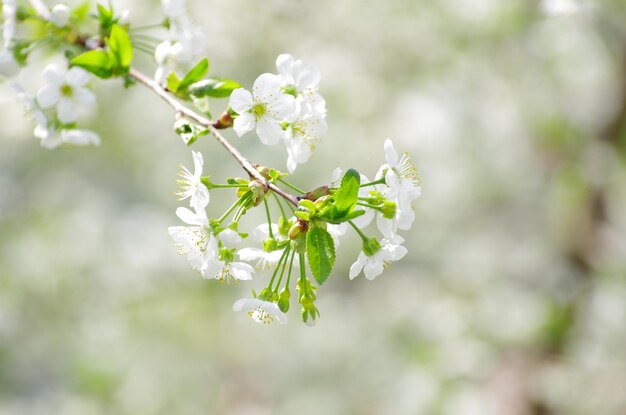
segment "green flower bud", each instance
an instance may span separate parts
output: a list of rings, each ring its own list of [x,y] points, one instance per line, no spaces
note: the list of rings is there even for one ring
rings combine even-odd
[[[362,249],[366,256],[372,256],[381,249],[380,243],[378,241],[374,236],[366,241],[363,241]]]
[[[381,211],[383,217],[387,219],[394,219],[397,211],[397,207],[395,202],[390,201],[386,200],[381,207],[380,211]]]
[[[290,303],[290,294],[291,296],[289,289],[286,287],[280,292],[278,302],[278,306],[281,311],[286,313],[289,309]]]
[[[311,201],[316,201],[320,198],[324,196],[326,196],[330,194],[330,190],[328,186],[324,185],[317,188],[309,192],[308,192],[304,195],[304,199],[307,199]]]
[[[299,238],[304,236],[304,235],[308,230],[309,229],[309,225],[308,221],[300,219],[298,219],[291,227],[288,232],[288,236],[291,240],[295,240]]]
[[[268,190],[268,186],[263,183],[261,183],[257,180],[249,182],[248,187],[250,191],[252,191],[253,198],[252,203],[253,206],[258,206],[263,200]]]
[[[263,241],[263,248],[265,252],[271,252],[277,249],[277,246],[278,244],[276,240],[272,238],[269,238]]]
[[[283,216],[281,216],[278,221],[278,226],[279,232],[282,236],[286,237],[288,234],[289,230],[293,223],[289,220]]]

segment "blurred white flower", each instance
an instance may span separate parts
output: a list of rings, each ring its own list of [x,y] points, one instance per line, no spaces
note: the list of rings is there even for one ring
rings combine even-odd
[[[218,236],[224,247],[231,249],[236,247],[241,244],[242,238],[239,233],[232,229],[226,228],[219,233]]]
[[[381,242],[381,249],[371,256],[367,256],[364,252],[361,252],[356,262],[351,267],[349,273],[350,279],[354,279],[363,269],[366,279],[372,280],[383,272],[386,265],[392,261],[397,261],[403,258],[407,254],[407,249],[401,245],[405,240],[401,237],[396,235],[391,239],[383,239]]]
[[[9,48],[12,42],[15,35],[16,25],[16,17],[17,9],[16,0],[3,0],[1,4],[2,4],[3,30],[3,34],[4,44],[5,48]]]
[[[254,83],[252,93],[242,88],[237,89],[232,92],[230,99],[230,107],[239,114],[235,119],[233,128],[239,137],[255,128],[262,143],[268,145],[276,145],[283,136],[282,121],[291,122],[295,115],[296,106],[294,97],[283,93],[280,88],[282,82],[278,76],[266,73],[259,76]]]
[[[265,245],[270,236],[269,230],[270,226],[266,223],[258,226],[252,231],[251,235],[252,239],[261,244],[263,244],[264,248],[248,247],[239,250],[237,254],[241,260],[248,262],[252,262],[256,261],[255,267],[258,269],[263,270],[270,268],[277,264],[284,250],[280,249],[271,249],[269,244]],[[277,224],[271,223],[272,234],[274,237],[274,241],[280,241],[283,239],[280,235]]]
[[[14,57],[13,52],[9,49],[4,49],[0,51],[0,75],[7,78],[11,78],[17,75],[20,71],[21,67]]]
[[[185,14],[186,10],[186,0],[162,0],[162,8],[165,15],[170,18],[175,18],[180,17]]]
[[[56,26],[60,28],[64,27],[68,24],[70,17],[70,10],[68,6],[64,4],[57,4],[52,8],[50,16],[50,22]]]
[[[98,134],[92,131],[83,129],[65,129],[57,130],[54,126],[50,124],[46,116],[38,106],[34,98],[30,95],[16,82],[11,85],[17,94],[17,100],[23,105],[28,116],[35,123],[34,136],[40,139],[43,147],[50,149],[56,148],[62,144],[69,144],[82,146],[89,145],[100,145],[100,138]]]
[[[340,238],[344,236],[347,231],[348,224],[345,222],[340,224],[327,224],[327,230],[333,239],[335,247],[336,249],[340,244]]]
[[[73,67],[67,71],[63,71],[53,65],[48,65],[44,70],[43,75],[49,83],[38,90],[37,95],[37,102],[42,109],[47,109],[56,106],[57,116],[60,122],[64,124],[70,124],[75,122],[79,116],[79,112],[93,106],[95,102],[95,96],[91,91],[84,87],[90,79],[89,73],[78,67]]]
[[[324,118],[326,113],[325,101],[318,92],[319,85],[321,78],[319,70],[310,64],[305,64],[302,60],[296,59],[292,56],[288,54],[282,54],[277,57],[276,66],[280,77],[283,90],[296,96],[299,104],[303,107],[304,113],[312,114],[316,114]]]
[[[243,311],[247,313],[255,322],[263,324],[270,324],[275,321],[281,324],[286,324],[288,320],[286,314],[281,311],[276,303],[264,301],[259,299],[238,299],[233,305],[233,310],[238,312]]]
[[[323,116],[318,113],[311,113],[305,110],[303,106],[299,106],[299,110],[298,115],[294,122],[288,125],[284,134],[284,142],[287,148],[288,153],[287,168],[291,174],[296,170],[297,164],[301,164],[306,163],[311,156],[314,145],[327,131],[327,124]]]
[[[580,13],[584,8],[585,4],[578,0],[542,0],[540,6],[542,11],[545,15],[552,16],[565,16],[574,15]]]
[[[203,166],[203,155],[199,152],[192,151],[192,155],[194,163],[194,171],[193,175],[185,166],[182,166],[179,175],[181,179],[177,181],[181,189],[177,194],[180,200],[190,199],[189,201],[190,207],[199,210],[203,209],[209,204],[210,198],[210,194],[208,189],[201,181]]]

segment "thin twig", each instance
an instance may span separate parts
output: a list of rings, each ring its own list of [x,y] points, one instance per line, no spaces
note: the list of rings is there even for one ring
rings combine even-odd
[[[135,69],[131,67],[129,76],[150,89],[163,99],[167,103],[178,113],[190,120],[206,128],[243,168],[251,177],[265,184],[270,190],[279,195],[296,207],[298,202],[296,197],[286,192],[274,184],[269,182],[253,165],[250,161],[246,158],[233,146],[227,140],[215,127],[216,123],[206,118],[185,106],[173,97],[157,83],[149,77]],[[29,0],[30,4],[43,19],[50,20],[50,12],[46,5],[40,0]]]

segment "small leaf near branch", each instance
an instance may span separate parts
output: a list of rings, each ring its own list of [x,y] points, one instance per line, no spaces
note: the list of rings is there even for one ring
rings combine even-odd
[[[93,74],[101,78],[106,79],[111,77],[113,73],[113,63],[108,53],[103,51],[93,50],[84,53],[76,57],[71,60],[71,65],[80,67]]]
[[[229,97],[234,89],[242,88],[241,85],[235,81],[228,79],[206,79],[190,85],[189,90],[190,94],[196,97],[201,97],[208,96],[214,98],[225,98]]]
[[[330,234],[324,229],[320,227],[313,227],[307,232],[306,243],[306,250],[310,268],[315,279],[321,286],[328,278],[332,270],[335,260],[335,251],[334,242]]]

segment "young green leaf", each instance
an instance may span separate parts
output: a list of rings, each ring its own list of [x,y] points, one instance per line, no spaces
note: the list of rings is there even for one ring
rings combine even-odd
[[[334,242],[331,236],[325,229],[318,227],[313,227],[307,232],[306,243],[306,250],[310,268],[315,280],[321,285],[327,280],[332,270],[335,260],[335,251]]]
[[[174,93],[178,91],[180,83],[180,80],[178,76],[174,72],[170,72],[170,73],[167,79],[167,86],[168,90]]]
[[[234,89],[241,88],[241,85],[235,81],[227,79],[206,79],[190,85],[189,90],[190,94],[196,97],[202,97],[207,96],[215,98],[224,98],[229,97]]]
[[[76,57],[71,60],[71,65],[80,67],[93,74],[101,78],[106,79],[112,77],[113,67],[110,56],[104,51],[93,50],[84,53]]]
[[[360,183],[360,176],[359,172],[353,169],[349,169],[343,176],[340,187],[335,193],[333,197],[335,201],[334,205],[337,207],[338,211],[347,213],[353,209],[357,202]]]
[[[199,62],[196,66],[189,71],[180,82],[178,88],[177,93],[184,93],[190,85],[201,80],[207,73],[209,68],[209,62],[207,57]]]
[[[108,43],[111,56],[114,60],[115,65],[114,66],[115,69],[120,69],[122,73],[128,72],[133,56],[132,43],[126,31],[115,23],[112,27]]]

